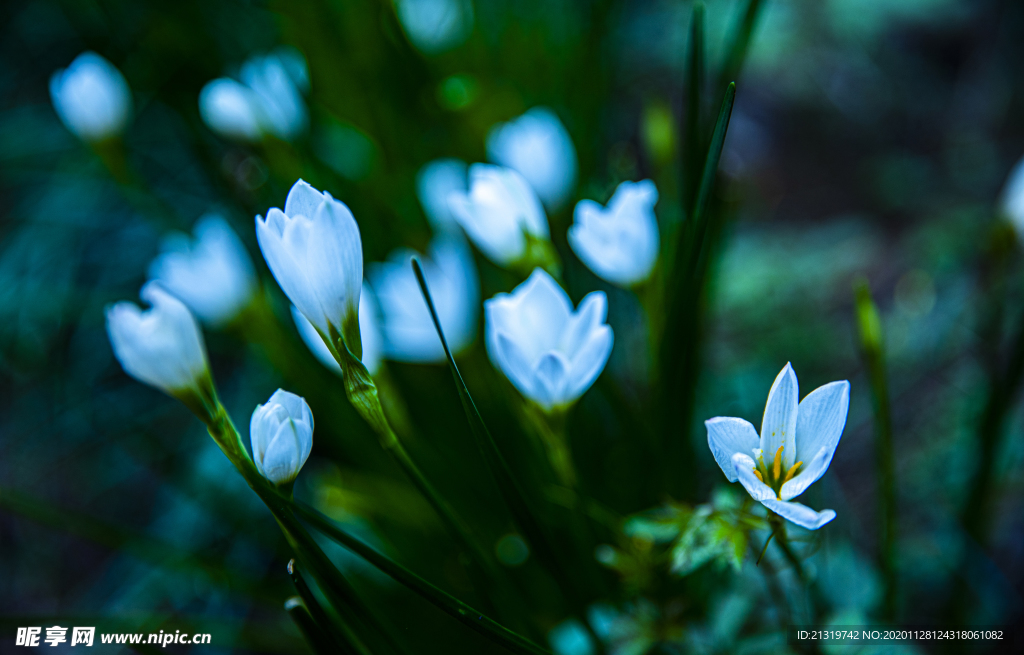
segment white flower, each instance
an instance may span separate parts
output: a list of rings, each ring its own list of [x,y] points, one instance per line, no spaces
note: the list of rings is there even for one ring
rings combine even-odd
[[[601,278],[621,286],[629,286],[645,280],[650,274],[657,260],[659,248],[658,226],[653,210],[659,193],[651,180],[636,183],[627,181],[619,184],[606,209],[592,200],[582,200],[575,206],[574,225],[568,229],[568,243],[583,263]]]
[[[541,204],[525,179],[512,169],[482,164],[473,164],[469,170],[470,183],[468,192],[455,191],[449,194],[449,206],[453,214],[472,240],[486,256],[496,263],[503,266],[515,263],[526,255],[528,246],[527,236],[546,241],[549,236],[547,219]]]
[[[1008,176],[1001,201],[1001,211],[1013,224],[1017,232],[1024,238],[1024,157],[1014,167]]]
[[[94,52],[86,52],[79,55],[68,68],[56,71],[50,79],[50,93],[54,107],[65,126],[83,140],[97,141],[112,137],[121,132],[128,120],[132,107],[131,94],[125,78],[110,62]]]
[[[386,355],[389,359],[407,362],[444,362],[445,354],[410,263],[410,258],[418,253],[402,249],[392,252],[387,263],[372,264],[367,275],[380,303]],[[438,237],[431,245],[428,258],[420,258],[421,266],[450,349],[454,355],[471,344],[476,334],[479,302],[479,286],[472,256],[464,242],[454,237]]]
[[[753,498],[775,513],[807,529],[818,529],[836,517],[834,510],[817,511],[792,501],[823,475],[831,461],[845,426],[849,404],[849,383],[845,381],[832,382],[813,391],[798,404],[799,393],[797,379],[791,365],[787,364],[777,377],[768,395],[760,436],[749,422],[739,418],[717,417],[706,421],[709,446],[717,462],[730,482],[740,481]]]
[[[362,346],[362,355],[361,360],[371,376],[379,371],[383,354],[383,346],[379,323],[378,310],[372,292],[364,282],[359,303],[359,322]],[[294,321],[301,338],[313,354],[324,366],[341,376],[342,368],[320,335],[313,326],[293,304],[291,310]]]
[[[240,74],[241,82],[228,78],[219,78],[208,83],[202,90],[199,97],[200,114],[210,128],[228,138],[251,141],[259,140],[266,133],[285,140],[293,139],[304,131],[308,124],[308,113],[301,94],[308,88],[308,73],[302,56],[292,49],[284,48],[267,55],[251,57],[242,67]]]
[[[212,130],[228,138],[245,141],[257,141],[262,137],[264,121],[258,95],[248,87],[235,80],[227,78],[220,78],[207,83],[200,92],[199,99],[200,114],[203,120]]]
[[[401,24],[413,45],[418,49],[427,54],[439,53],[459,45],[467,39],[472,29],[473,19],[472,5],[468,0],[398,0],[396,9]]]
[[[149,266],[149,277],[159,281],[162,287],[179,298],[205,323],[215,326],[227,323],[248,305],[256,289],[256,280],[252,262],[242,242],[224,219],[212,214],[199,219],[194,229],[195,240],[183,234],[172,234],[165,238],[161,247],[162,252]]]
[[[276,485],[290,483],[295,479],[311,452],[314,424],[310,408],[303,398],[279,388],[265,404],[257,405],[252,415],[250,425],[250,437],[254,464],[261,475]]]
[[[445,230],[458,229],[458,223],[449,206],[448,199],[453,192],[465,193],[467,189],[467,165],[463,161],[456,159],[438,159],[428,163],[419,170],[416,180],[418,197],[428,219],[435,230]]]
[[[490,359],[509,379],[518,390],[546,410],[556,409],[571,404],[591,386],[605,366],[612,348],[613,336],[611,328],[605,324],[607,302],[605,294],[599,291],[588,294],[574,313],[568,294],[545,272],[539,268],[510,294],[500,293],[485,303],[486,343]]]
[[[570,197],[575,189],[577,173],[577,155],[569,134],[554,112],[545,107],[535,107],[516,119],[492,128],[487,138],[488,157],[497,163],[514,169],[523,175],[532,186],[547,208],[556,209],[562,206]]]
[[[359,229],[348,207],[325,192],[321,193],[302,180],[298,180],[287,195],[284,211],[273,207],[264,218],[257,215],[256,226],[258,242],[269,267],[285,294],[323,336],[331,336],[331,329],[348,339],[357,314],[362,280],[362,253]],[[346,342],[350,350],[358,356],[353,344]]]
[[[157,282],[148,282],[141,290],[140,297],[151,304],[151,309],[144,311],[132,302],[119,302],[106,309],[107,331],[116,357],[128,374],[143,382],[175,395],[191,390],[197,390],[204,386],[204,378],[208,378],[208,367],[203,339],[197,322],[184,304],[161,288]]]

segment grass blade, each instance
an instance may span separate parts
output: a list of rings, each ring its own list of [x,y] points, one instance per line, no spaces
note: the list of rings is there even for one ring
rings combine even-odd
[[[702,2],[698,2],[693,5],[689,40],[687,50],[686,79],[685,83],[687,96],[683,130],[682,198],[685,216],[693,208],[701,178],[703,148],[701,117],[703,106],[702,90],[704,85],[705,69],[704,20],[704,6]]]
[[[300,597],[302,612],[292,611],[286,602],[286,608],[316,651],[333,652],[339,651],[347,655],[358,655],[358,651],[346,635],[351,632],[351,628],[344,623],[343,619],[333,620],[322,607],[298,570],[295,559],[288,561],[287,570]],[[304,623],[303,612],[309,617],[309,623]]]
[[[548,535],[530,507],[525,494],[493,439],[482,418],[458,369],[448,345],[419,262],[413,257],[412,266],[443,348],[473,436],[489,470],[516,524],[537,555],[539,561],[558,583],[574,607],[574,613],[584,615],[585,603],[575,591],[575,587],[568,578]],[[591,638],[599,652],[603,649],[599,637],[591,633]],[[589,623],[583,619],[582,624],[590,631]]]
[[[332,655],[339,652],[343,655],[355,655],[356,652],[346,645],[341,645],[332,640],[316,621],[312,617],[301,597],[296,596],[287,599],[284,605],[286,611],[293,620],[313,652],[317,655]]]
[[[336,526],[331,520],[314,509],[299,503],[293,503],[292,508],[296,516],[309,523],[318,531],[361,557],[374,566],[468,627],[514,653],[526,655],[551,655],[548,651],[510,630],[420,577]]]

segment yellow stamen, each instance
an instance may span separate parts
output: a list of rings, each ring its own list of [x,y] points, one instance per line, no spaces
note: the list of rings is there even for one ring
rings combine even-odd
[[[780,446],[775,454],[773,465],[773,479],[778,480],[781,474],[781,455],[784,448],[784,445]]]
[[[754,469],[755,476],[763,483],[764,481],[760,472],[756,469]]]
[[[796,473],[798,469],[802,464],[802,461],[798,461],[787,471],[783,480],[783,484],[784,484],[793,478]]]

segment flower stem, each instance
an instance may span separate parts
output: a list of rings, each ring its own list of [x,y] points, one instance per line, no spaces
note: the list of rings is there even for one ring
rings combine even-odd
[[[856,307],[863,361],[867,370],[871,391],[875,422],[876,444],[876,463],[878,471],[878,488],[880,523],[880,565],[884,581],[884,594],[882,608],[882,619],[891,622],[895,621],[897,612],[896,531],[896,489],[892,421],[887,379],[881,322],[866,280],[862,279],[855,283]]]

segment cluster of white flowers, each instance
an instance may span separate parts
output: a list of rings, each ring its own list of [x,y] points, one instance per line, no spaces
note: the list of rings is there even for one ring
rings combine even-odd
[[[272,53],[251,58],[241,68],[238,80],[228,77],[218,78],[208,83],[201,91],[199,97],[200,113],[205,123],[213,130],[224,137],[245,141],[256,141],[268,134],[284,140],[292,140],[306,130],[308,119],[307,111],[303,98],[309,87],[308,71],[303,57],[294,49],[282,48]]]
[[[462,234],[497,265],[533,272],[510,293],[500,293],[484,303],[485,347],[492,362],[524,397],[545,412],[563,412],[594,384],[609,360],[615,338],[606,321],[608,299],[601,290],[588,294],[575,309],[566,291],[539,264],[537,252],[551,252],[546,211],[558,211],[574,195],[577,175],[576,153],[567,131],[552,110],[537,108],[491,130],[486,143],[493,165],[444,159],[428,163],[417,176],[417,194],[436,235],[421,262],[448,344],[457,355],[476,339],[480,302],[479,282],[473,256]],[[283,206],[256,217],[256,237],[268,267],[289,300],[298,333],[320,361],[340,374],[349,357],[360,357],[370,375],[378,373],[383,358],[407,362],[440,362],[445,358],[409,262],[416,252],[398,249],[384,262],[369,265],[365,282],[360,228],[346,204],[300,180],[290,190]],[[225,327],[250,306],[259,288],[254,266],[241,240],[222,217],[210,215],[197,221],[193,235],[168,235],[139,295],[152,306],[144,311],[132,303],[117,303],[107,310],[107,327],[116,357],[131,376],[178,397],[212,384],[202,334],[194,315],[211,327]],[[833,510],[816,511],[792,501],[824,474],[845,428],[850,384],[837,381],[815,390],[800,402],[795,372],[787,364],[770,391],[760,433],[743,419],[720,417],[706,421],[710,451],[730,482],[740,481],[752,497],[780,516],[813,530],[835,518]],[[653,181],[621,182],[605,207],[586,198],[577,203],[567,241],[582,263],[609,283],[629,288],[650,279],[659,257],[659,231],[654,209],[659,195]],[[283,51],[247,61],[238,81],[225,78],[209,83],[200,96],[201,115],[213,129],[231,138],[256,139],[267,133],[288,140],[306,128],[307,114],[301,95],[309,84],[304,62],[295,52]],[[99,141],[119,134],[131,113],[131,98],[125,80],[113,66],[94,53],[85,53],[50,81],[54,105],[65,124],[84,140]],[[254,411],[250,426],[253,464],[274,484],[291,484],[312,451],[313,415],[304,399],[280,389]],[[443,3],[400,2],[399,13],[411,40],[425,50],[444,41],[438,34],[449,27],[436,13]],[[1020,172],[1013,175],[1002,207],[1018,223],[1024,183]]]

